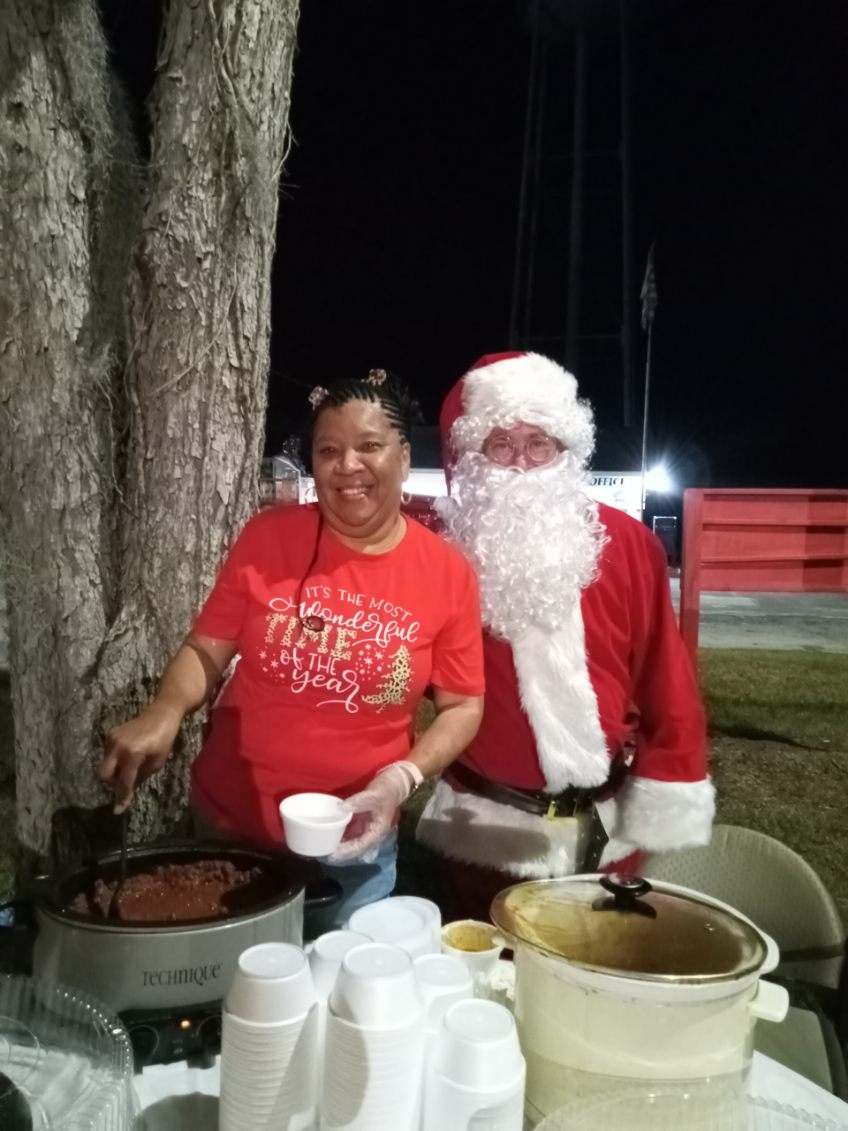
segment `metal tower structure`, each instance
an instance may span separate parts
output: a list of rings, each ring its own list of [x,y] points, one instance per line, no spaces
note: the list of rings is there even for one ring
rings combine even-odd
[[[523,0],[522,9],[530,37],[528,84],[509,334],[511,348],[532,348],[556,357],[575,373],[605,420],[628,429],[637,424],[634,391],[634,325],[637,282],[633,276],[631,0]]]

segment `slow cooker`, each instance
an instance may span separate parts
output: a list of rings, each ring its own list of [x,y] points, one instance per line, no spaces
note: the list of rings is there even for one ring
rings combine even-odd
[[[752,1059],[754,1026],[758,1018],[781,1022],[789,1007],[787,990],[760,978],[778,965],[779,953],[773,941],[733,908],[686,888],[635,877],[580,875],[515,885],[498,894],[491,908],[492,921],[512,941],[516,970],[515,1011],[527,1069],[527,1106],[536,1116],[550,1113],[576,1096],[610,1090],[617,1081],[686,1079],[702,1086],[743,1087]]]
[[[255,944],[275,940],[303,944],[304,912],[338,900],[338,884],[324,877],[315,861],[216,842],[184,842],[131,848],[128,853],[128,876],[163,865],[192,863],[211,859],[228,861],[240,869],[260,868],[263,874],[262,897],[225,918],[171,922],[127,923],[72,909],[73,899],[99,879],[109,882],[120,875],[120,853],[101,856],[83,867],[35,878],[30,899],[13,903],[19,927],[28,912],[36,933],[32,950],[32,973],[35,978],[54,980],[85,992],[121,1016],[131,1033],[138,1063],[175,1059],[199,1051],[216,1052],[220,1036],[220,1003],[228,987],[240,952]]]

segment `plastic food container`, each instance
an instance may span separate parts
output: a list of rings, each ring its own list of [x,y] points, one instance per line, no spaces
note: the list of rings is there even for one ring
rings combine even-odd
[[[131,1088],[133,1061],[129,1038],[122,1024],[91,998],[56,983],[14,976],[0,976],[0,1126],[5,1131],[120,1131],[131,1128]]]

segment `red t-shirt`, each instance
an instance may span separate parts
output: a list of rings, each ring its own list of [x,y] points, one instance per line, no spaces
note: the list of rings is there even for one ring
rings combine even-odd
[[[287,794],[312,790],[347,796],[362,787],[380,768],[407,755],[411,747],[415,709],[429,684],[454,693],[477,696],[484,690],[479,598],[473,569],[459,552],[409,517],[402,542],[386,554],[366,555],[345,547],[323,523],[316,562],[309,568],[319,530],[317,507],[280,507],[262,512],[248,522],[223,565],[215,585],[193,627],[195,633],[237,642],[240,658],[211,715],[209,733],[191,772],[198,805],[222,828],[260,843],[280,844],[282,833],[277,804]],[[302,614],[323,617],[324,631],[310,631],[301,624],[295,603],[302,578]]]

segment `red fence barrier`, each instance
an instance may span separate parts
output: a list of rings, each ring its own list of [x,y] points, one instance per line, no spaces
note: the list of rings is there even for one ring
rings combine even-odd
[[[824,592],[848,592],[848,490],[760,489],[687,489],[684,494],[682,563],[680,589],[680,629],[693,658],[697,650],[701,591]]]

